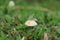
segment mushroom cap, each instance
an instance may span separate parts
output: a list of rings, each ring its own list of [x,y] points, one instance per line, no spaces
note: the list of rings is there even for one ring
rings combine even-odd
[[[37,24],[38,23],[34,20],[27,20],[25,23],[26,26],[36,26]]]
[[[10,1],[9,3],[9,7],[13,7],[15,5],[14,1]]]

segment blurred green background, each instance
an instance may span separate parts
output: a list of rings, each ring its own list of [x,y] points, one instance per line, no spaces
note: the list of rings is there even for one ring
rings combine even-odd
[[[9,3],[11,0],[0,0],[0,40],[22,40],[23,37],[25,38],[23,40],[60,40],[60,6],[59,3],[60,5],[60,0],[13,0],[11,1],[14,1],[15,5],[15,6],[11,8],[9,7]],[[38,21],[38,25],[33,27],[26,26],[25,24],[26,20],[32,19],[35,18],[38,20],[37,23]]]

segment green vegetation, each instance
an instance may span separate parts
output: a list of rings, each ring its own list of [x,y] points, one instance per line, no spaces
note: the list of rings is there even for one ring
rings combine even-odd
[[[9,6],[9,1],[11,0],[0,0],[0,40],[20,40],[24,37],[26,38],[23,40],[48,40],[46,39],[51,40],[60,40],[60,9],[59,11],[60,7],[59,9],[60,5],[59,6],[60,1],[58,0],[45,0],[47,1],[43,0],[37,0],[39,1],[35,0],[12,0],[15,2],[15,6],[13,7],[9,7],[8,4]],[[37,26],[29,27],[31,26],[26,26],[25,23],[27,20],[31,19],[35,18],[36,18],[38,23],[38,25]]]

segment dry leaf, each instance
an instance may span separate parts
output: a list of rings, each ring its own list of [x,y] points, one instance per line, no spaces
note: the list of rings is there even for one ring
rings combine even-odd
[[[44,34],[44,40],[48,40],[48,35],[45,31]]]
[[[23,36],[21,40],[24,40],[26,38],[24,37]]]

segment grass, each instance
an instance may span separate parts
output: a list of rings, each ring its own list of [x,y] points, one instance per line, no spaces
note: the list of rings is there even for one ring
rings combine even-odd
[[[47,8],[42,8],[44,7],[40,8],[40,6],[35,6],[37,7],[33,6],[34,7],[30,6],[21,6],[23,7],[19,6],[16,6],[12,8],[7,7],[3,6],[1,6],[0,9],[0,40],[21,40],[24,36],[25,38],[25,40],[46,40],[44,39],[46,34],[46,39],[51,40],[60,40],[60,35],[59,37],[60,33],[59,30],[60,32],[60,17],[59,19],[60,15],[60,14],[59,10],[58,12],[54,10],[54,11],[50,9],[48,10]],[[25,24],[26,20],[33,19],[31,18],[36,18],[38,21],[38,25],[33,27],[26,26]],[[47,11],[45,10],[47,9]],[[46,5],[45,4],[45,6],[46,6]],[[49,8],[49,7],[48,6],[48,8]],[[50,10],[51,10],[51,11],[50,12]],[[44,35],[44,33],[45,33],[45,34]]]

